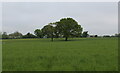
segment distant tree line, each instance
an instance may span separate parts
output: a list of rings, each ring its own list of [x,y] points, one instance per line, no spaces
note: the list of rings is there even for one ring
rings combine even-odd
[[[17,31],[13,33],[9,34],[5,33],[7,32],[0,33],[0,38],[5,39],[14,39],[29,38],[51,38],[51,41],[53,41],[53,38],[65,38],[65,42],[66,40],[67,42],[68,38],[81,37],[100,37],[97,35],[90,35],[89,36],[88,31],[81,32],[83,31],[83,27],[82,29],[81,25],[77,24],[79,23],[74,20],[75,19],[69,18],[62,18],[61,20],[56,22],[50,23],[47,25],[46,25],[41,29],[35,29],[34,34],[33,34],[29,32],[28,33],[24,35],[21,33]],[[107,35],[101,36],[104,37],[118,37],[120,36],[120,32],[119,34],[111,35],[113,36]]]
[[[51,38],[51,36],[45,36],[47,35],[44,36],[40,29],[36,29],[34,32],[34,34],[28,32],[28,33],[24,35],[21,33],[17,31],[13,33],[9,34],[5,33],[7,32],[0,33],[0,39],[16,39],[29,38]],[[85,37],[120,37],[120,32],[119,34],[111,35],[105,35],[101,36],[95,35],[90,35],[89,36],[88,31],[86,31],[82,33],[79,37],[82,37],[80,38]],[[53,37],[56,38],[63,38],[63,37],[59,35],[60,36],[57,35]],[[72,39],[72,36],[71,37]]]
[[[21,33],[17,31],[16,32],[9,34],[8,34],[5,32],[4,31],[1,37],[3,39],[15,39],[28,38],[38,38],[36,36],[28,32],[26,35],[24,35]]]

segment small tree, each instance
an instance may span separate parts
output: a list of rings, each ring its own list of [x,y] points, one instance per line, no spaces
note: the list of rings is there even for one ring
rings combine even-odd
[[[22,37],[24,38],[36,38],[36,36],[28,32],[27,34]]]
[[[95,35],[95,37],[98,37],[98,35]]]
[[[88,31],[84,31],[82,35],[82,37],[88,37]]]
[[[21,33],[17,31],[16,32],[9,34],[9,38],[14,38],[19,39],[17,38],[22,38],[22,33]]]
[[[8,39],[9,38],[7,34],[7,32],[3,32],[2,37],[2,39]]]
[[[36,29],[34,32],[34,33],[38,38],[42,38],[43,36],[42,31],[40,29]]]
[[[115,37],[120,37],[120,33],[116,34],[115,33]]]
[[[54,33],[54,28],[51,24],[53,23],[51,23],[47,25],[42,28],[42,30],[43,36],[47,36],[47,38],[51,38],[52,42],[53,41]]]

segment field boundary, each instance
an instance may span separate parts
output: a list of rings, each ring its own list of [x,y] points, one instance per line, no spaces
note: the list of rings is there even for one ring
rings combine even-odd
[[[119,73],[119,71],[4,71],[1,73]]]

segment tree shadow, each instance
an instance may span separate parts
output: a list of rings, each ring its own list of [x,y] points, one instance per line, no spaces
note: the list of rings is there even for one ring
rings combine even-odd
[[[53,42],[55,41],[58,42],[68,42],[72,41],[70,42],[75,41],[84,41],[86,39],[79,38],[81,39],[77,38],[79,39],[75,38],[69,39],[66,41],[66,40],[62,38],[63,39],[54,39]]]

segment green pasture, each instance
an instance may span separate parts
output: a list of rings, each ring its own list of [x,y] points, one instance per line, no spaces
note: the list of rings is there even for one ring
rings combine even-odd
[[[116,38],[72,38],[68,40],[70,41],[64,41],[64,39],[60,38],[59,39],[55,39],[53,42],[48,39],[12,39],[2,40],[2,53],[3,63],[2,67],[3,71],[117,71],[118,69],[118,39]]]

